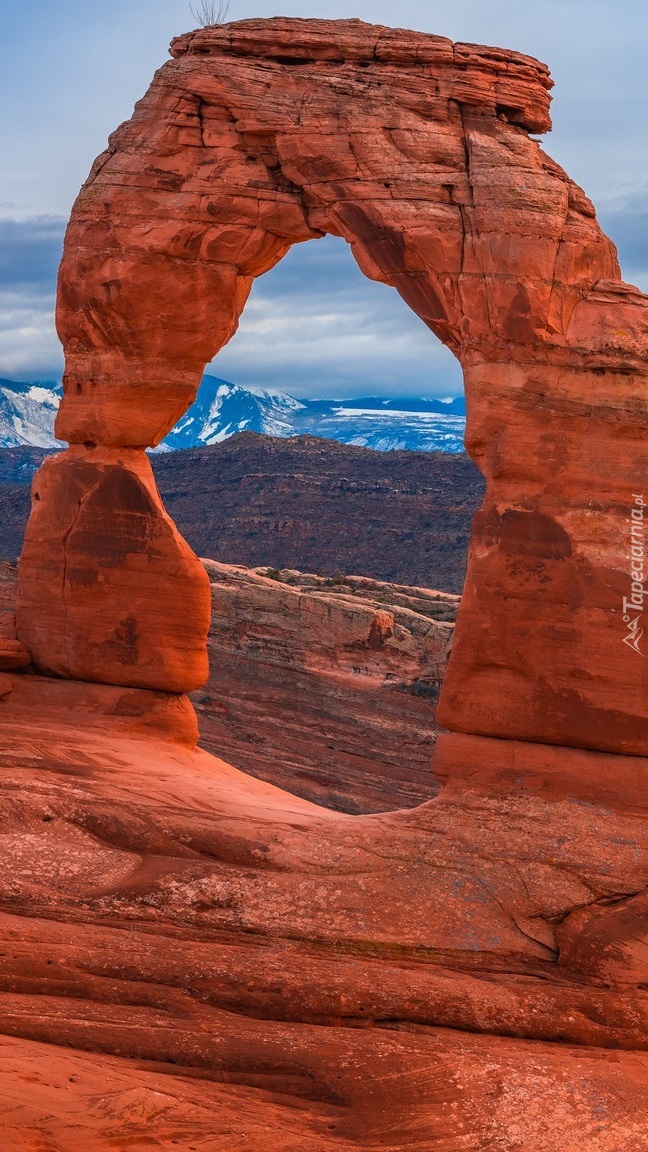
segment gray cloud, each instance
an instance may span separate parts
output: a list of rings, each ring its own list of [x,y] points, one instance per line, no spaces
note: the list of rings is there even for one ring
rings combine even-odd
[[[117,0],[102,5],[80,0],[57,0],[57,4],[41,4],[35,21],[32,4],[11,4],[3,18],[3,66],[0,72],[0,101],[5,112],[0,123],[0,216],[22,217],[0,225],[0,373],[27,376],[59,373],[62,360],[52,321],[54,283],[64,216],[109,132],[129,115],[165,56],[170,38],[193,25],[188,0]],[[398,24],[460,40],[502,45],[535,55],[549,64],[556,82],[553,107],[554,131],[545,141],[547,149],[602,207],[601,221],[618,245],[625,276],[648,289],[648,215],[642,199],[648,165],[648,87],[645,83],[645,49],[648,15],[644,0],[548,0],[532,6],[515,0],[455,0],[451,5],[409,0],[355,0],[351,10],[347,0],[281,0],[285,16],[344,18],[352,14],[372,23]],[[275,271],[257,283],[236,337],[217,359],[216,371],[242,382],[275,384],[298,392],[347,394],[361,390],[458,391],[460,376],[457,364],[391,289],[364,280],[342,244],[328,240],[296,247]],[[231,19],[274,16],[276,0],[232,0]]]
[[[345,396],[371,393],[453,395],[461,390],[461,371],[456,361],[390,287],[368,281],[357,266],[345,241],[329,237],[296,246],[273,271],[256,282],[236,336],[217,358],[211,370],[238,383],[282,388],[298,395]],[[61,351],[53,320],[55,283],[64,226],[62,219],[35,218],[22,221],[0,221],[0,375],[19,378],[57,377],[62,369]]]
[[[0,291],[0,377],[23,380],[44,379],[59,379],[63,368],[62,352],[54,326],[53,298],[39,293],[34,294]]]
[[[59,217],[36,217],[22,221],[8,219],[0,221],[0,291],[9,290],[13,292],[25,289],[52,297],[62,248],[66,220]]]
[[[358,268],[345,241],[328,237],[294,247],[276,268],[256,281],[237,334],[211,365],[215,373],[238,383],[278,387],[299,396],[337,397],[377,393],[395,395],[454,395],[462,390],[462,376],[458,362],[399,297],[394,289],[368,280]]]
[[[599,213],[600,224],[617,246],[622,272],[626,280],[635,284],[644,291],[648,291],[648,196],[633,196],[628,202],[603,207]]]
[[[400,395],[451,395],[461,391],[461,369],[454,358],[391,288],[367,280],[357,267],[348,246],[340,239],[330,237],[295,246],[274,270],[256,281],[237,335],[217,357],[210,370],[237,383],[281,388],[300,396],[346,396],[372,393]],[[36,218],[23,221],[0,221],[0,375],[22,378],[57,377],[62,369],[61,351],[53,323],[55,280],[64,226],[62,218]],[[610,203],[600,214],[602,225],[617,245],[625,278],[648,290],[648,202],[638,194],[625,202]]]
[[[62,354],[54,326],[54,306],[56,275],[61,252],[65,222],[61,217],[36,217],[21,221],[0,219],[0,376],[19,379],[58,378],[62,370]]]
[[[0,129],[3,163],[1,200],[31,207],[25,211],[66,213],[96,154],[103,149],[108,133],[132,112],[133,103],[144,93],[156,67],[165,62],[168,41],[193,25],[188,0],[114,0],[104,5],[81,0],[57,0],[57,4],[39,4],[38,21],[33,19],[33,4],[9,5],[3,19],[3,67],[0,73],[0,99],[4,110],[15,108],[14,115],[4,115]],[[554,130],[547,147],[596,201],[642,181],[648,159],[648,139],[644,131],[648,110],[648,87],[645,83],[645,49],[648,15],[644,0],[625,0],[621,5],[605,0],[549,0],[533,5],[514,0],[453,0],[453,4],[416,0],[401,0],[398,6],[387,0],[319,0],[234,0],[229,13],[232,19],[275,16],[278,6],[286,16],[342,18],[352,15],[373,23],[397,24],[461,40],[501,45],[543,58],[554,74]]]

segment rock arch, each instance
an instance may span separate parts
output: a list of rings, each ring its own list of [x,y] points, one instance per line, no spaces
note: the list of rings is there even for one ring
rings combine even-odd
[[[58,327],[66,352],[65,394],[56,430],[72,447],[40,470],[22,559],[19,630],[40,669],[51,674],[183,692],[204,678],[208,591],[200,567],[162,509],[143,449],[158,442],[192,401],[205,364],[232,334],[254,277],[273,267],[291,245],[329,232],[345,237],[365,274],[390,284],[462,361],[468,405],[467,448],[489,482],[485,503],[475,522],[465,595],[441,707],[442,722],[456,731],[638,754],[648,753],[648,660],[627,641],[627,625],[642,616],[643,592],[623,619],[632,584],[628,560],[631,512],[646,497],[646,297],[621,281],[614,247],[599,229],[591,202],[532,137],[549,129],[549,75],[544,65],[520,54],[360,23],[272,19],[208,28],[179,38],[130,121],[117,130],[96,162],[72,212],[59,282]]]

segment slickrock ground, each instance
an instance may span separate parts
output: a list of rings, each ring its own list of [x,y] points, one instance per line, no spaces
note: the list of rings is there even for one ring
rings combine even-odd
[[[15,675],[13,692],[0,700],[0,933],[0,1098],[4,1152],[132,1152],[136,1147],[185,1152],[349,1152],[360,1149],[415,1152],[643,1152],[648,1128],[646,951],[640,935],[646,912],[647,827],[643,811],[648,772],[646,760],[557,750],[474,737],[443,736],[438,771],[451,777],[438,798],[410,812],[354,817],[318,808],[156,733],[146,694],[65,682]]]
[[[648,975],[646,946],[648,827],[644,814],[647,760],[446,734],[438,742],[434,769],[444,788],[434,800],[410,811],[353,816],[327,811],[191,748],[198,732],[182,696],[12,674],[0,705],[0,1108],[4,1152],[129,1152],[138,1147],[185,1152],[348,1152],[370,1148],[407,1152],[643,1152],[648,1127]],[[224,652],[235,634],[233,608],[241,612],[243,638],[253,620],[266,658],[291,637],[300,663],[316,662],[320,676],[338,637],[333,627],[389,614],[422,624],[424,611],[449,609],[422,589],[390,589],[392,604],[375,608],[373,581],[326,588],[320,578],[285,572],[284,582],[209,563]],[[0,618],[7,629],[15,590],[15,568],[0,567]],[[290,612],[290,598],[327,611],[310,637],[294,631],[308,605]],[[275,633],[283,604],[283,638]],[[344,641],[335,659],[349,657]]]
[[[210,678],[206,688],[194,694],[201,734],[201,746],[243,770],[315,802],[352,813],[410,807],[436,794],[439,785],[430,768],[437,731],[435,706],[446,663],[459,598],[448,594],[351,577],[342,582],[286,571],[269,580],[264,573],[205,561],[212,588],[212,620],[209,637]]]

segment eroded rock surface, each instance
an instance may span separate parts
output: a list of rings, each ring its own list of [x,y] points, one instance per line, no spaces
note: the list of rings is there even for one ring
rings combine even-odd
[[[29,667],[31,660],[29,651],[24,644],[12,638],[5,638],[0,634],[0,671],[22,671]],[[2,621],[0,621],[0,630],[2,626]]]
[[[0,1098],[5,1152],[27,1152],[37,1139],[63,1152],[131,1152],[133,1147],[275,1150],[419,1149],[423,1152],[642,1152],[648,1127],[648,1014],[645,928],[647,860],[647,760],[460,735],[442,736],[436,758],[447,785],[436,799],[409,812],[354,817],[321,809],[134,724],[129,731],[97,697],[81,719],[76,700],[83,685],[57,681],[56,710],[43,708],[44,681],[22,675],[0,703],[0,928],[4,948],[0,973]]]
[[[209,681],[192,698],[197,711],[201,747],[243,771],[328,808],[354,813],[390,810],[419,804],[439,792],[439,782],[430,765],[439,730],[435,717],[440,686],[446,670],[459,597],[446,593],[352,577],[328,579],[291,570],[251,569],[204,560],[212,595],[212,615],[208,641]],[[0,626],[12,634],[18,579],[17,568],[3,564],[0,573]],[[152,694],[142,691],[130,695],[145,706]],[[0,638],[0,669],[3,649]]]
[[[32,513],[22,554],[16,627],[40,672],[77,679],[177,692],[189,692],[204,683],[208,670],[205,645],[210,613],[208,581],[200,564],[163,509],[148,460],[143,452],[71,449],[44,462],[34,480],[32,490]]]

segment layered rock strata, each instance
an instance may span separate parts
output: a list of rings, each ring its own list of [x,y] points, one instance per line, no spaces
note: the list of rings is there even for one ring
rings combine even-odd
[[[205,687],[193,694],[201,747],[243,771],[328,808],[353,813],[384,811],[415,806],[437,794],[440,785],[430,766],[439,730],[435,717],[439,691],[446,670],[459,597],[446,593],[352,577],[329,579],[292,570],[250,569],[204,560],[211,587],[212,615],[208,641],[209,679]],[[0,565],[0,671],[30,664],[27,650],[14,639],[17,568]],[[122,716],[128,700],[136,715],[163,696],[143,691],[113,696]],[[169,717],[175,708],[171,697]]]

